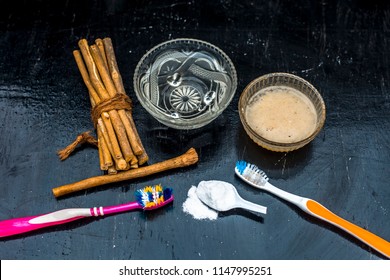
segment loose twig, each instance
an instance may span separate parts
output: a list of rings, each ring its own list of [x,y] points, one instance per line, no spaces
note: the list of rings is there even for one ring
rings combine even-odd
[[[65,185],[52,189],[54,196],[58,198],[58,197],[78,191],[89,189],[94,187],[127,180],[144,177],[150,175],[169,170],[188,166],[192,165],[198,162],[198,154],[194,148],[190,148],[187,152],[177,157],[147,166],[129,170],[125,171],[112,175],[103,175],[89,178],[78,182]]]

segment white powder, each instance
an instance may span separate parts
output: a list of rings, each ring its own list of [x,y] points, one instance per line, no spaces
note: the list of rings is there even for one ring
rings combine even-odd
[[[196,186],[192,186],[189,190],[188,192],[188,196],[182,207],[184,212],[189,214],[191,215],[196,219],[202,220],[203,219],[215,220],[218,216],[218,212],[215,211],[210,208],[203,203],[201,202],[196,193]]]
[[[212,208],[219,211],[226,211],[230,209],[235,205],[236,201],[236,192],[235,188],[232,184],[222,181],[210,180],[212,181],[201,181],[196,189],[196,193],[199,199]]]
[[[232,184],[222,181],[210,180],[212,181],[201,181],[197,187],[193,186],[188,190],[188,198],[183,204],[183,211],[191,215],[196,219],[206,219],[215,220],[218,216],[218,211],[227,211],[234,208],[241,208],[260,213],[266,213],[267,208],[263,206],[252,203],[241,198],[236,189]]]

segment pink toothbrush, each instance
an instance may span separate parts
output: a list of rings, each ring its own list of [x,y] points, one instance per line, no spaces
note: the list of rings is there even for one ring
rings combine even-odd
[[[95,217],[139,209],[148,210],[153,210],[166,205],[173,201],[172,188],[164,188],[159,185],[157,185],[153,187],[149,186],[135,192],[136,201],[124,204],[112,206],[85,208],[73,208],[65,209],[41,215],[18,218],[8,220],[0,221],[0,237],[5,237],[19,234],[43,228],[66,223],[76,220],[88,217]]]

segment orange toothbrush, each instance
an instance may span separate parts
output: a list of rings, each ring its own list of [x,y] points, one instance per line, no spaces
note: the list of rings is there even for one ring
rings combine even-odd
[[[378,236],[344,219],[338,216],[319,203],[311,199],[292,194],[282,190],[274,186],[268,182],[268,178],[265,173],[256,166],[243,161],[237,161],[235,169],[235,173],[242,179],[249,184],[255,187],[269,192],[297,206],[307,213],[336,226],[360,240],[388,258],[390,258],[390,243]]]

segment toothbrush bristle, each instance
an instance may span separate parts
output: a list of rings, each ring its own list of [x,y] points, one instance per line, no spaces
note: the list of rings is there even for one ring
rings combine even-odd
[[[156,185],[154,186],[148,186],[142,189],[136,191],[135,194],[137,201],[144,209],[147,209],[153,207],[159,206],[172,197],[172,189],[170,188],[164,188],[160,185]]]
[[[236,169],[242,177],[251,182],[258,185],[264,185],[268,180],[268,178],[264,171],[263,171],[256,166],[256,165],[248,163],[244,161],[237,161],[236,165]]]

